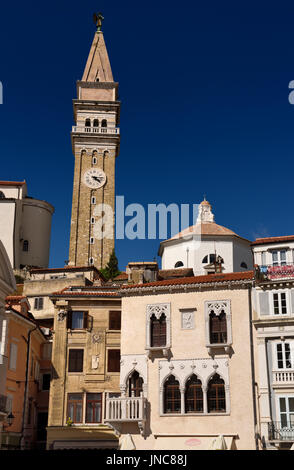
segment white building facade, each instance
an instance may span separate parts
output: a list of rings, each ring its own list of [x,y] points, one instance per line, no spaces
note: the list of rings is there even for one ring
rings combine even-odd
[[[214,218],[209,201],[203,200],[199,207],[199,214],[195,225],[188,228],[168,240],[161,242],[158,254],[162,259],[162,269],[187,268],[193,268],[195,275],[203,275],[215,272],[240,272],[253,269],[253,262],[250,241],[241,237],[229,229],[219,225],[214,222]]]
[[[21,269],[26,266],[43,267],[48,267],[49,257],[51,226],[51,221],[54,209],[48,202],[35,199],[27,196],[27,187],[25,182],[10,182],[0,181],[0,239],[4,245],[9,257],[13,269]]]
[[[255,349],[257,369],[256,376],[258,391],[258,407],[260,418],[260,434],[265,448],[288,449],[294,444],[294,272],[293,268],[294,236],[258,239],[252,244],[255,262],[256,278],[256,283],[253,293],[253,326],[255,338]]]

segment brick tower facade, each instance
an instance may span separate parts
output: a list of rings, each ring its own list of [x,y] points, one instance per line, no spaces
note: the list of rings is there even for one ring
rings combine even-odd
[[[119,153],[120,136],[119,127],[120,103],[118,99],[118,83],[114,82],[108,55],[102,31],[98,28],[93,41],[82,79],[77,82],[77,98],[73,102],[75,125],[72,130],[72,146],[75,159],[69,257],[69,265],[80,266],[95,265],[98,269],[105,266],[114,247],[115,173],[115,160]],[[110,221],[109,207],[111,208],[113,216]]]

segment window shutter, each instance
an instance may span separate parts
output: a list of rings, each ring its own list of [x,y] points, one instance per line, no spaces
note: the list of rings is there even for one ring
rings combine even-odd
[[[34,309],[38,309],[38,298],[35,298],[34,301]]]
[[[260,313],[260,315],[269,315],[270,313],[269,296],[269,292],[262,292],[260,293],[259,294]]]
[[[294,314],[294,289],[291,289],[291,312],[288,312]]]
[[[88,312],[84,312],[83,317],[83,328],[86,329],[87,329],[88,325]]]
[[[16,344],[12,343],[11,342],[10,349],[10,355],[9,368],[14,370],[16,369],[17,357],[17,353],[18,347]]]
[[[72,323],[72,311],[68,311],[67,314],[67,328],[70,329],[71,329]]]
[[[44,298],[42,297],[40,297],[39,300],[39,310],[43,309]]]
[[[90,331],[92,330],[93,326],[93,316],[92,316],[88,314],[87,317],[87,330]]]

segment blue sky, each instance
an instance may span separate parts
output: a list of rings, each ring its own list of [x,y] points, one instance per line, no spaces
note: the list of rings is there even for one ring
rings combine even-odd
[[[71,148],[70,131],[73,124],[72,99],[76,97],[76,80],[81,79],[95,29],[92,19],[93,11],[101,10],[105,18],[103,30],[115,80],[119,82],[121,104],[121,149],[116,168],[116,193],[125,197],[126,204],[136,202],[146,207],[148,203],[200,203],[204,193],[212,205],[216,222],[252,240],[259,236],[294,234],[292,214],[293,190],[294,106],[288,103],[288,83],[294,79],[294,4],[290,2],[240,2],[226,1],[194,2],[183,0],[180,4],[175,2],[93,1],[49,2],[12,2],[1,5],[0,30],[0,80],[3,84],[4,102],[0,107],[0,132],[1,180],[27,180],[29,196],[46,200],[55,206],[52,228],[50,267],[63,266],[68,254],[74,160]],[[121,270],[129,261],[154,260],[160,240],[117,240],[116,250]]]

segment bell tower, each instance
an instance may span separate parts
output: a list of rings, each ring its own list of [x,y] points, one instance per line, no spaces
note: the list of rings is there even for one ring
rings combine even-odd
[[[73,100],[74,117],[75,123],[71,132],[72,146],[75,159],[69,257],[69,265],[80,266],[95,265],[98,269],[105,266],[114,247],[115,232],[114,227],[115,193],[115,160],[119,153],[120,137],[119,123],[120,109],[120,103],[118,99],[118,83],[114,82],[110,63],[101,27],[103,18],[100,13],[94,16],[97,27],[83,75],[82,80],[77,82],[77,99]],[[107,213],[107,231],[103,224]],[[110,218],[109,206],[112,210],[112,221]]]

